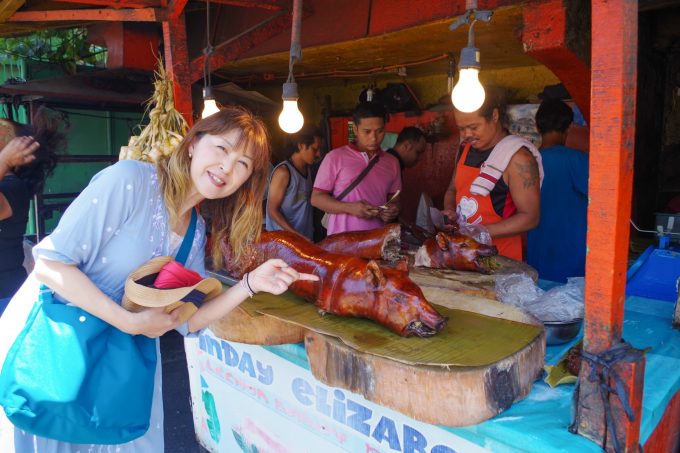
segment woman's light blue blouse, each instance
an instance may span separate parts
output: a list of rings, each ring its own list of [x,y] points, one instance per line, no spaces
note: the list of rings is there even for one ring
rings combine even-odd
[[[34,259],[43,258],[76,265],[103,292],[120,305],[126,279],[133,270],[152,258],[165,255],[173,256],[176,251],[170,249],[169,221],[154,164],[126,160],[117,163],[99,172],[65,212],[54,232],[40,242],[33,250]],[[187,267],[205,276],[204,251],[206,241],[204,220],[199,216],[190,253],[186,263]],[[182,334],[187,334],[186,325],[179,329]]]

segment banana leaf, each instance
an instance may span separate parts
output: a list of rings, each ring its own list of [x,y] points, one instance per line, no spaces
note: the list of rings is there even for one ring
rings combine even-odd
[[[343,317],[327,314],[321,316],[318,309],[312,304],[302,300],[290,292],[281,295],[259,294],[240,305],[250,315],[267,315],[301,326],[319,333],[336,337],[349,346],[359,351],[409,364],[427,365],[445,367],[478,367],[491,365],[521,350],[533,341],[542,331],[542,327],[487,316],[476,313],[433,305],[438,312],[450,320],[444,330],[429,338],[402,337],[373,321],[366,319]]]

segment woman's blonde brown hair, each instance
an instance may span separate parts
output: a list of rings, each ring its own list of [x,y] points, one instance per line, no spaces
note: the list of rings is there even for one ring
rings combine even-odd
[[[228,238],[234,261],[238,263],[250,242],[257,240],[261,230],[263,217],[262,203],[270,161],[270,149],[268,132],[262,121],[247,110],[239,107],[228,106],[207,118],[197,121],[171,155],[159,161],[157,167],[162,193],[172,223],[178,218],[181,205],[191,187],[189,146],[204,135],[223,135],[236,130],[241,132],[234,148],[242,150],[253,159],[253,173],[236,192],[226,198],[210,200],[206,199],[201,204],[201,213],[211,221],[211,254],[215,268],[222,268],[224,260],[221,243]]]

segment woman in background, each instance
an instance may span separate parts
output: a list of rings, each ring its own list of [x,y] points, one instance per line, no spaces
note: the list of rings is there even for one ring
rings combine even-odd
[[[61,150],[65,143],[65,137],[57,131],[56,125],[49,120],[39,111],[31,127],[0,118],[0,257],[0,315],[9,300],[23,283],[27,276],[23,263],[24,259],[23,240],[27,224],[30,201],[35,194],[42,192],[45,180],[52,172],[56,165],[57,159],[56,151]]]

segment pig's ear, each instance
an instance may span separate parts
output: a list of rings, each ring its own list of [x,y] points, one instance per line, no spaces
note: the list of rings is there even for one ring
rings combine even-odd
[[[443,233],[439,232],[441,233],[437,233],[435,238],[438,246],[442,251],[444,251],[448,250],[448,241],[449,243],[447,236]]]
[[[367,267],[367,279],[376,287],[381,287],[386,284],[386,280],[382,271],[377,263],[373,260],[369,260]]]

